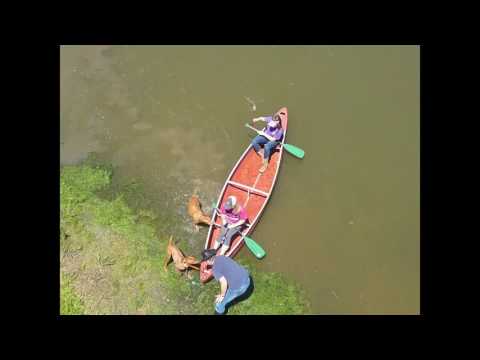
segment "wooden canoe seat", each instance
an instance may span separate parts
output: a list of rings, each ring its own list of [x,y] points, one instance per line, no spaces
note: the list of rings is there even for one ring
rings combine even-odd
[[[262,191],[246,185],[238,183],[234,181],[229,180],[228,183],[229,184],[236,187],[249,192],[260,195],[266,197],[270,196],[269,195],[268,193]]]

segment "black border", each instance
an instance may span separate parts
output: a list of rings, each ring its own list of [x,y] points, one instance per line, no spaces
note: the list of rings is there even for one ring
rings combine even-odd
[[[197,44],[193,41],[128,41],[123,38],[121,42],[95,35],[85,36],[64,36],[49,46],[44,58],[45,82],[52,86],[45,87],[43,101],[49,105],[49,112],[38,130],[41,135],[40,148],[47,152],[35,165],[40,168],[36,172],[41,180],[42,214],[45,218],[40,221],[45,225],[47,241],[44,247],[42,243],[41,263],[46,271],[45,277],[38,280],[38,293],[42,299],[42,312],[48,313],[49,317],[59,319],[63,322],[73,321],[78,324],[79,319],[105,318],[101,316],[85,316],[77,317],[59,316],[59,217],[59,174],[60,154],[59,150],[60,126],[59,114],[60,102],[59,84],[60,52],[60,44],[100,44],[104,43],[117,44],[135,43],[142,44],[191,44],[196,45],[205,44],[233,44],[234,41],[218,40],[201,41]],[[330,315],[290,316],[286,317],[282,316],[214,317],[213,318],[227,318],[237,324],[251,320],[267,320],[273,323],[287,321],[320,321],[329,326],[335,321],[339,320],[365,318],[375,326],[383,324],[388,318],[396,323],[403,322],[403,318],[425,319],[431,317],[433,309],[432,274],[431,241],[433,216],[429,204],[433,201],[432,188],[432,164],[431,159],[433,155],[431,131],[432,125],[432,102],[430,96],[429,79],[431,73],[429,69],[432,62],[429,51],[430,47],[420,39],[401,41],[364,41],[360,43],[355,41],[336,41],[332,44],[360,45],[421,45],[420,53],[421,133],[421,259],[421,283],[420,316],[412,315],[362,315],[352,316]],[[211,316],[184,316],[108,316],[109,319],[130,320],[154,318],[163,322],[168,321],[171,325],[188,320],[195,321],[212,320]],[[312,41],[292,42],[288,37],[281,40],[260,41],[258,45],[267,44],[313,45],[318,44],[331,44],[333,42]],[[252,40],[234,44],[253,44]]]

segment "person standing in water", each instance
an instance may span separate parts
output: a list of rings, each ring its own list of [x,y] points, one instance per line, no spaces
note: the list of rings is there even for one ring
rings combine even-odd
[[[282,139],[283,135],[283,130],[281,126],[281,119],[279,115],[275,115],[273,116],[259,117],[252,119],[253,122],[262,121],[267,123],[266,129],[263,131],[252,140],[252,145],[259,156],[262,156],[261,152],[263,151],[263,157],[262,166],[259,170],[262,174],[266,169],[271,155],[276,147]]]

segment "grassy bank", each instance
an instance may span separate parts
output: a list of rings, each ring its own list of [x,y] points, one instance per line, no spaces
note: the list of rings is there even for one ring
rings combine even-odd
[[[141,207],[143,197],[136,184],[122,188],[112,188],[112,168],[84,164],[77,166],[66,166],[61,169],[61,305],[61,314],[211,314],[213,310],[213,298],[219,291],[218,283],[213,281],[205,285],[199,284],[197,271],[192,280],[177,274],[171,264],[167,273],[162,268],[168,236],[168,229],[175,228],[175,222],[184,221],[168,214],[159,214]],[[257,271],[252,264],[241,261],[250,271],[254,280],[255,290],[249,298],[231,308],[228,314],[300,314],[308,312],[308,305],[304,300],[304,296],[298,288],[278,274]],[[189,251],[187,244],[179,235],[176,239],[183,250]]]
[[[71,284],[71,277],[61,274],[61,295],[60,313],[66,315],[80,315],[84,314],[85,310],[83,302],[76,294]]]

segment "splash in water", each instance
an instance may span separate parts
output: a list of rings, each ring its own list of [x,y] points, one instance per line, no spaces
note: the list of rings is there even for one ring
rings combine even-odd
[[[247,101],[248,102],[251,104],[252,110],[252,111],[256,111],[256,106],[255,102],[248,97],[244,96],[244,97]]]

